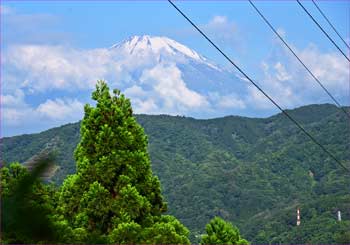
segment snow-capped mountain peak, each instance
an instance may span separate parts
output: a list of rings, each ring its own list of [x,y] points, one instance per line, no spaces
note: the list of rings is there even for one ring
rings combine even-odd
[[[115,49],[116,48],[121,49],[130,54],[141,53],[165,54],[164,53],[171,55],[180,55],[191,58],[200,62],[207,62],[207,59],[199,55],[198,53],[182,44],[179,43],[169,38],[156,36],[142,35],[144,36],[133,36],[122,42],[112,46],[111,49]]]

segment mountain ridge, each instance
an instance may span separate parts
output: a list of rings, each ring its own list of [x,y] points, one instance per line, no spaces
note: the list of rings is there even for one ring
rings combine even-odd
[[[265,117],[255,117],[236,115],[228,115],[220,117],[206,118],[199,118],[188,116],[181,115],[159,114],[150,114],[140,113],[134,114],[137,116],[141,116],[156,117],[160,116],[173,117],[178,117],[197,120],[199,121],[203,121],[218,120],[228,118],[236,118],[264,120],[277,117],[284,116],[282,112],[269,116]],[[326,103],[322,104],[311,104],[298,107],[291,109],[286,109],[287,112],[301,112],[301,110],[306,109],[310,107],[326,107],[330,108],[335,109],[333,113],[336,113],[338,110],[336,105],[329,103]],[[15,137],[27,135],[39,134],[44,132],[50,130],[62,127],[68,125],[80,123],[80,119],[79,121],[66,123],[59,126],[53,127],[49,129],[38,132],[28,133],[16,135],[1,137],[0,138],[1,139],[3,139]],[[348,110],[349,110],[350,106],[344,106],[342,107]]]
[[[191,231],[191,241],[196,242],[206,223],[213,217],[217,215],[231,221],[239,227],[243,235],[253,243],[333,243],[337,241],[335,235],[343,236],[345,231],[350,225],[350,194],[348,190],[350,179],[343,174],[343,170],[293,125],[280,113],[268,118],[250,118],[230,116],[222,118],[199,120],[180,116],[158,115],[137,115],[136,119],[144,128],[149,140],[149,150],[152,162],[152,169],[160,178],[164,195],[169,204],[169,213],[180,219]],[[15,160],[24,161],[37,152],[54,137],[58,137],[56,144],[60,153],[56,159],[60,167],[53,179],[59,182],[68,174],[74,173],[75,169],[73,157],[73,151],[79,140],[79,123],[72,123],[34,135],[25,135],[1,139],[2,158],[7,163]],[[329,104],[306,106],[288,111],[304,120],[300,123],[341,161],[348,166],[350,162],[350,143],[348,139],[350,131],[347,119],[336,106]],[[303,226],[310,232],[297,236],[299,229],[295,225],[295,205],[301,207]],[[341,209],[344,223],[334,224],[336,209]]]

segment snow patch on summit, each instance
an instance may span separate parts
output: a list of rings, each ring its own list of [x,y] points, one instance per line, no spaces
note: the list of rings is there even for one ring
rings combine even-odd
[[[142,35],[144,36],[133,36],[126,40],[120,43],[113,45],[110,49],[118,50],[122,51],[127,54],[132,55],[139,55],[141,54],[148,55],[152,54],[160,60],[162,56],[181,56],[185,58],[189,58],[196,61],[196,62],[203,63],[217,70],[222,71],[216,65],[212,64],[204,57],[200,55],[195,51],[169,38],[156,36]]]

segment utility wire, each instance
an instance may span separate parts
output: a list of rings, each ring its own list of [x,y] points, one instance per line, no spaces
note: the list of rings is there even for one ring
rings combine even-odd
[[[335,98],[327,89],[321,82],[311,71],[305,64],[298,56],[296,53],[271,24],[262,13],[254,4],[251,0],[249,0],[249,2],[256,11],[265,22],[270,28],[279,38],[290,51],[295,57],[303,66],[314,79],[322,88],[329,96],[338,106],[346,115],[350,120],[350,116],[349,114],[340,104]]]
[[[321,144],[309,133],[287,112],[284,110],[258,85],[237,65],[214,43],[211,40],[203,31],[199,29],[199,27],[190,20],[171,0],[168,0],[169,3],[188,21],[206,40],[225,57],[236,69],[254,85],[263,95],[267,98],[286,116],[304,133],[316,144],[326,153],[338,164],[345,170],[350,173],[350,169],[346,167],[331,153]]]
[[[350,60],[346,55],[334,41],[320,25],[309,12],[301,3],[299,0],[297,0],[297,2],[308,15],[318,27],[326,36],[334,45],[342,54],[348,61],[349,63],[350,61]]]
[[[332,28],[334,31],[347,47],[349,50],[350,48],[350,46],[348,44],[341,36],[334,26],[327,17],[316,3],[314,0],[312,0],[313,3],[321,14]]]

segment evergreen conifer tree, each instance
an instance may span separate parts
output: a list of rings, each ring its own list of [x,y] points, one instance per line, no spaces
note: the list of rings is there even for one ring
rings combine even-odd
[[[66,238],[67,242],[137,243],[189,243],[187,228],[172,216],[162,216],[167,207],[161,194],[160,183],[157,177],[152,174],[150,159],[147,149],[147,138],[142,127],[138,124],[133,116],[130,100],[125,98],[118,90],[114,90],[112,95],[105,81],[98,81],[96,88],[91,97],[97,102],[95,107],[85,105],[85,115],[81,124],[81,139],[75,151],[75,157],[77,165],[77,173],[68,177],[63,183],[59,201],[59,210],[61,222],[61,228],[74,237]]]

